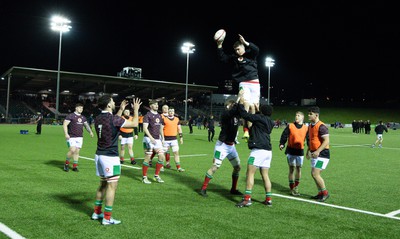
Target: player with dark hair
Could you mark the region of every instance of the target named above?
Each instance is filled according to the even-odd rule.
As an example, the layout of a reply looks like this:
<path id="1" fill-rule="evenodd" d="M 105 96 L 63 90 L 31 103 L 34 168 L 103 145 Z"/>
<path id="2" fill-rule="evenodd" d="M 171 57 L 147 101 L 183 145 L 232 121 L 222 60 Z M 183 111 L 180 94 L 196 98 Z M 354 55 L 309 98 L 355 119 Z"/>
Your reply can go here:
<path id="1" fill-rule="evenodd" d="M 146 184 L 151 184 L 151 181 L 148 180 L 147 173 L 149 167 L 149 163 L 151 160 L 151 156 L 153 152 L 158 155 L 158 160 L 156 166 L 154 177 L 154 181 L 160 183 L 164 183 L 164 182 L 159 175 L 160 172 L 163 167 L 165 157 L 164 152 L 163 143 L 164 139 L 163 128 L 163 120 L 162 116 L 158 112 L 158 103 L 155 99 L 149 102 L 150 109 L 144 117 L 143 121 L 143 125 L 144 135 L 143 140 L 144 154 L 145 154 L 143 163 L 142 168 L 142 182 Z"/>
<path id="2" fill-rule="evenodd" d="M 272 206 L 272 185 L 269 176 L 269 170 L 272 159 L 272 149 L 270 135 L 274 127 L 274 122 L 270 117 L 272 114 L 273 108 L 269 105 L 261 105 L 260 107 L 256 106 L 257 114 L 251 114 L 246 111 L 243 104 L 244 100 L 243 97 L 240 97 L 239 111 L 242 118 L 253 123 L 249 131 L 250 135 L 248 142 L 248 147 L 251 151 L 247 161 L 246 184 L 246 188 L 244 196 L 241 202 L 236 204 L 237 207 L 247 207 L 252 205 L 252 192 L 254 185 L 254 177 L 258 168 L 264 183 L 265 195 L 265 201 L 262 203 L 268 206 Z"/>
<path id="3" fill-rule="evenodd" d="M 179 135 L 180 140 L 180 144 L 183 144 L 183 134 L 182 129 L 179 118 L 175 116 L 175 110 L 173 107 L 169 107 L 168 110 L 168 115 L 163 117 L 164 123 L 163 131 L 164 133 L 164 149 L 167 153 L 171 148 L 174 155 L 174 159 L 177 171 L 179 172 L 183 172 L 186 170 L 181 167 L 181 165 L 179 151 L 179 145 L 177 137 Z M 168 160 L 166 157 L 166 163 L 165 168 L 166 168 L 170 169 L 171 167 L 169 158 L 168 156 Z"/>
<path id="4" fill-rule="evenodd" d="M 73 166 L 72 171 L 79 172 L 78 168 L 79 152 L 82 147 L 83 143 L 83 126 L 89 132 L 92 139 L 94 135 L 90 126 L 85 116 L 82 114 L 84 106 L 80 103 L 75 104 L 75 110 L 72 114 L 67 115 L 63 123 L 63 128 L 65 137 L 69 150 L 67 154 L 65 163 L 64 167 L 64 171 L 67 172 L 69 171 L 69 166 L 71 158 L 73 159 Z"/>
<path id="5" fill-rule="evenodd" d="M 166 120 L 164 119 L 169 116 L 168 115 L 169 106 L 165 104 L 162 106 L 162 110 L 161 115 L 164 120 Z M 168 148 L 164 148 L 165 160 L 168 165 L 170 161 L 170 153 Z M 150 158 L 149 165 L 151 168 L 152 166 L 152 161 L 156 154 L 157 153 L 153 152 Z M 164 167 L 163 168 L 162 166 L 161 171 L 164 171 Z"/>
<path id="6" fill-rule="evenodd" d="M 122 127 L 129 128 L 138 127 L 138 113 L 141 103 L 140 99 L 136 98 L 134 99 L 132 107 L 134 112 L 133 121 L 127 120 L 117 115 L 113 115 L 113 111 L 115 110 L 115 103 L 110 95 L 103 95 L 98 100 L 98 106 L 101 110 L 101 112 L 95 119 L 95 128 L 98 140 L 97 143 L 97 148 L 95 156 L 96 175 L 100 177 L 100 185 L 96 192 L 96 199 L 93 213 L 91 218 L 94 220 L 102 219 L 102 225 L 114 225 L 119 224 L 122 222 L 113 218 L 112 217 L 112 213 L 115 195 L 121 173 L 121 167 L 118 149 L 118 143 L 119 129 Z M 129 103 L 125 100 L 120 105 L 124 107 Z M 105 202 L 104 213 L 102 213 L 102 209 L 103 199 Z"/>
<path id="7" fill-rule="evenodd" d="M 384 125 L 382 121 L 379 121 L 379 123 L 375 128 L 374 130 L 376 134 L 376 140 L 374 144 L 372 144 L 372 148 L 374 148 L 379 142 L 379 148 L 383 147 L 382 146 L 383 138 L 383 132 L 388 132 L 388 130 L 386 126 Z"/>
<path id="8" fill-rule="evenodd" d="M 326 201 L 330 196 L 325 184 L 324 180 L 321 176 L 322 171 L 325 170 L 330 161 L 329 138 L 329 132 L 328 128 L 319 118 L 320 112 L 320 108 L 317 106 L 313 106 L 308 109 L 308 116 L 310 123 L 308 129 L 308 148 L 306 156 L 307 159 L 311 159 L 311 173 L 318 190 L 318 194 L 310 198 L 322 202 Z"/>
<path id="9" fill-rule="evenodd" d="M 222 46 L 224 39 L 217 41 L 217 53 L 221 62 L 227 63 L 232 65 L 232 71 L 231 78 L 239 84 L 239 91 L 244 99 L 243 103 L 246 110 L 247 111 L 253 114 L 255 113 L 255 106 L 259 107 L 260 91 L 260 87 L 258 71 L 257 57 L 259 53 L 259 48 L 254 43 L 246 41 L 242 35 L 238 34 L 239 40 L 235 42 L 233 46 L 234 52 L 233 54 L 226 54 Z M 249 127 L 251 126 L 251 122 L 245 122 L 243 126 L 244 133 L 243 138 L 247 141 L 249 137 Z"/>
<path id="10" fill-rule="evenodd" d="M 203 184 L 201 188 L 200 193 L 203 197 L 207 197 L 208 195 L 206 190 L 210 181 L 215 176 L 213 176 L 220 167 L 226 157 L 231 164 L 233 168 L 232 177 L 232 185 L 230 191 L 231 194 L 238 195 L 242 195 L 242 193 L 237 190 L 237 184 L 241 168 L 240 164 L 240 160 L 235 144 L 235 140 L 239 125 L 240 116 L 238 110 L 237 103 L 233 100 L 227 100 L 225 103 L 225 109 L 221 115 L 221 130 L 218 139 L 214 148 L 213 165 L 208 170 L 205 175 Z"/>

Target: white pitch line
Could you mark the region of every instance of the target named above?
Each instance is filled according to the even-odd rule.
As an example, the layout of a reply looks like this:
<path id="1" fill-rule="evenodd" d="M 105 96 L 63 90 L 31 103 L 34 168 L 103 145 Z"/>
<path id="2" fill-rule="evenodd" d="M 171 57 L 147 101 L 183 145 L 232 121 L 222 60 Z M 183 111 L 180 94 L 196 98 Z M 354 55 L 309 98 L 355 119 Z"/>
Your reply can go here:
<path id="1" fill-rule="evenodd" d="M 352 145 L 336 144 L 331 144 L 331 147 L 338 148 L 356 147 L 363 147 L 372 148 L 371 145 L 372 144 L 368 144 Z M 384 147 L 383 148 L 383 149 L 398 150 L 400 149 L 400 148 Z"/>
<path id="2" fill-rule="evenodd" d="M 183 157 L 195 157 L 206 156 L 209 154 L 197 154 L 193 155 L 183 155 L 179 156 L 182 158 Z M 134 166 L 127 164 L 128 165 L 123 164 L 121 166 L 135 169 L 140 170 L 143 168 L 141 167 Z M 78 157 L 89 160 L 94 161 L 94 159 L 92 158 L 81 156 Z M 138 159 L 144 159 L 142 158 L 135 158 Z M 172 157 L 174 156 L 172 155 L 171 155 Z"/>
<path id="3" fill-rule="evenodd" d="M 209 154 L 196 154 L 192 155 L 180 155 L 180 157 L 199 157 L 206 156 Z M 173 156 L 172 154 L 171 156 Z"/>
<path id="4" fill-rule="evenodd" d="M 353 147 L 371 147 L 371 145 L 369 144 L 364 144 L 360 145 L 331 145 L 336 148 Z"/>
<path id="5" fill-rule="evenodd" d="M 396 216 L 394 215 L 400 214 L 400 210 L 398 210 L 391 212 L 384 215 L 392 216 Z"/>
<path id="6" fill-rule="evenodd" d="M 345 210 L 357 212 L 366 214 L 378 216 L 393 219 L 400 220 L 400 217 L 397 217 L 393 216 L 400 213 L 400 210 L 396 213 L 393 214 L 393 212 L 388 214 L 384 214 L 367 211 L 358 209 L 341 206 L 331 204 L 320 202 L 314 201 L 296 197 L 283 195 L 279 194 L 273 194 L 273 196 L 276 196 L 289 199 L 301 201 L 310 203 L 315 204 L 336 208 Z"/>
<path id="7" fill-rule="evenodd" d="M 0 221 L 0 231 L 10 238 L 13 239 L 24 239 L 26 238 L 22 236 L 16 232 L 12 230 L 8 227 L 2 223 Z"/>
<path id="8" fill-rule="evenodd" d="M 121 166 L 128 167 L 129 168 L 138 169 L 138 170 L 143 168 L 135 166 L 127 165 L 122 164 Z M 89 160 L 94 161 L 94 159 L 92 158 L 81 156 L 78 157 Z"/>
<path id="9" fill-rule="evenodd" d="M 78 157 L 81 158 L 93 161 L 95 160 L 92 158 L 81 156 Z"/>

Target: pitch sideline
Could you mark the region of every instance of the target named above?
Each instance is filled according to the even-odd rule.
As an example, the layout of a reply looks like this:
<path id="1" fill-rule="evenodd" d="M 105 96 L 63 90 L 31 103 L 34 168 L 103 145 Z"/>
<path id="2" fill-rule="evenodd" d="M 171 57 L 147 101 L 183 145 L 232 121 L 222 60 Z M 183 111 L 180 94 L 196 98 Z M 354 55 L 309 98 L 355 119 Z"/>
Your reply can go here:
<path id="1" fill-rule="evenodd" d="M 26 238 L 22 236 L 8 227 L 4 224 L 0 222 L 0 232 L 1 232 L 7 236 L 12 239 L 24 239 Z"/>

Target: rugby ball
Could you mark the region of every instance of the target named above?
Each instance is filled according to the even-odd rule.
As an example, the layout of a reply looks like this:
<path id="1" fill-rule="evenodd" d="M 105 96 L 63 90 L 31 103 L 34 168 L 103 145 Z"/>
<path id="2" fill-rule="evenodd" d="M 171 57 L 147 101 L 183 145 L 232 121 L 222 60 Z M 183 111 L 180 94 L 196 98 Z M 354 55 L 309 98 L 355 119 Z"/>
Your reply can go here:
<path id="1" fill-rule="evenodd" d="M 226 35 L 226 31 L 223 29 L 219 29 L 214 35 L 214 40 L 218 42 L 219 41 L 223 41 Z"/>

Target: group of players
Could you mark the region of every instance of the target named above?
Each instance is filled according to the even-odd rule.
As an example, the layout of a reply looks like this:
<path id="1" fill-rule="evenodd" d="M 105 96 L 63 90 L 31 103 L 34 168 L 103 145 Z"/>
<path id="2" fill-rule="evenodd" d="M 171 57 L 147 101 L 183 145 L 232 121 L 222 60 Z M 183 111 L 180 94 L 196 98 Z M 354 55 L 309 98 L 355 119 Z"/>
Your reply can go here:
<path id="1" fill-rule="evenodd" d="M 268 206 L 272 206 L 272 188 L 269 176 L 269 169 L 271 165 L 272 157 L 272 148 L 270 135 L 274 127 L 274 122 L 271 118 L 273 108 L 269 105 L 256 106 L 256 114 L 249 113 L 245 110 L 242 96 L 240 96 L 238 104 L 233 100 L 228 100 L 225 105 L 225 110 L 221 117 L 221 130 L 214 149 L 213 165 L 206 173 L 203 184 L 199 192 L 204 197 L 208 197 L 207 190 L 208 185 L 215 173 L 221 166 L 223 161 L 227 158 L 233 167 L 232 178 L 232 185 L 229 193 L 236 195 L 243 195 L 242 201 L 236 204 L 237 207 L 247 207 L 252 205 L 252 191 L 254 184 L 254 176 L 258 168 L 259 169 L 263 180 L 265 192 L 265 199 L 262 203 Z M 304 123 L 304 114 L 301 112 L 296 112 L 295 121 L 287 126 L 282 133 L 279 146 L 280 150 L 284 149 L 287 142 L 287 146 L 285 152 L 289 168 L 289 172 L 288 176 L 290 191 L 293 196 L 300 196 L 298 188 L 301 177 L 301 170 L 304 159 L 304 154 L 311 162 L 311 173 L 318 190 L 318 194 L 310 198 L 323 202 L 329 198 L 329 193 L 321 176 L 321 172 L 326 168 L 329 162 L 330 155 L 329 146 L 329 132 L 327 127 L 319 118 L 320 111 L 319 107 L 311 107 L 308 112 L 308 116 L 310 123 L 307 127 Z M 252 124 L 249 130 L 248 148 L 251 150 L 247 160 L 246 185 L 244 195 L 237 189 L 237 184 L 241 167 L 240 158 L 236 149 L 235 144 L 236 131 L 239 127 L 241 118 Z M 306 153 L 304 151 L 306 142 L 308 145 L 308 149 Z"/>
<path id="2" fill-rule="evenodd" d="M 125 107 L 130 104 L 127 100 L 123 100 L 117 113 L 113 115 L 115 108 L 115 103 L 110 96 L 103 96 L 99 98 L 98 105 L 102 112 L 95 119 L 95 129 L 97 133 L 97 147 L 95 159 L 96 165 L 96 173 L 100 178 L 100 186 L 97 191 L 96 196 L 95 208 L 92 217 L 93 220 L 102 219 L 102 225 L 109 225 L 118 224 L 121 222 L 111 217 L 113 203 L 116 189 L 121 172 L 121 166 L 124 162 L 125 148 L 127 144 L 130 157 L 131 164 L 136 164 L 132 147 L 134 139 L 137 139 L 138 111 L 141 104 L 140 99 L 135 99 L 131 104 L 134 113 L 131 117 L 130 110 Z M 150 101 L 149 105 L 150 109 L 143 118 L 143 130 L 144 134 L 143 141 L 145 155 L 142 167 L 142 171 L 143 177 L 142 182 L 146 184 L 151 184 L 147 177 L 148 168 L 151 167 L 151 161 L 154 155 L 158 155 L 158 160 L 155 168 L 154 181 L 160 183 L 164 182 L 159 175 L 164 166 L 164 160 L 166 160 L 165 168 L 171 168 L 169 150 L 172 150 L 177 171 L 182 172 L 186 171 L 180 166 L 178 135 L 180 144 L 183 144 L 183 136 L 179 118 L 175 116 L 174 108 L 164 105 L 162 114 L 158 113 L 158 101 Z M 84 115 L 82 115 L 83 109 L 83 105 L 79 103 L 75 105 L 75 111 L 67 116 L 64 121 L 63 127 L 69 150 L 65 162 L 64 171 L 69 172 L 71 158 L 73 161 L 73 171 L 78 172 L 78 168 L 79 152 L 83 143 L 83 128 L 85 127 L 92 137 L 94 136 L 93 132 Z M 103 199 L 105 202 L 104 213 L 102 213 Z M 118 150 L 118 143 L 120 140 L 121 150 Z"/>
<path id="3" fill-rule="evenodd" d="M 226 54 L 223 48 L 224 37 L 222 40 L 217 40 L 217 53 L 221 62 L 228 63 L 233 66 L 232 73 L 232 79 L 236 81 L 239 85 L 239 116 L 245 121 L 244 126 L 244 133 L 243 137 L 248 141 L 248 147 L 251 151 L 247 161 L 246 186 L 246 190 L 242 201 L 235 206 L 242 207 L 249 206 L 252 204 L 251 197 L 252 190 L 254 183 L 254 175 L 257 168 L 259 168 L 264 182 L 265 192 L 266 197 L 263 203 L 268 206 L 272 205 L 271 194 L 271 184 L 268 173 L 272 157 L 272 153 L 270 139 L 270 134 L 273 128 L 273 122 L 270 117 L 272 113 L 272 107 L 269 105 L 259 106 L 260 92 L 260 85 L 257 66 L 257 57 L 259 53 L 259 49 L 254 43 L 246 41 L 242 35 L 238 34 L 239 40 L 233 44 L 234 54 Z M 300 112 L 296 113 L 296 121 L 288 126 L 281 137 L 279 149 L 283 150 L 286 140 L 288 144 L 286 152 L 289 168 L 289 184 L 292 195 L 299 196 L 298 185 L 300 181 L 301 173 L 301 167 L 303 163 L 304 153 L 304 142 L 308 142 L 307 158 L 311 159 L 312 172 L 312 176 L 318 189 L 318 194 L 311 198 L 323 202 L 330 196 L 320 172 L 328 166 L 330 156 L 329 145 L 329 133 L 328 129 L 323 122 L 319 120 L 320 111 L 318 107 L 311 107 L 308 113 L 310 123 L 309 127 L 303 127 L 304 114 Z M 234 171 L 232 177 L 233 180 L 231 192 L 236 192 L 234 186 L 237 181 L 237 176 L 240 169 L 240 164 L 236 153 L 229 154 L 231 149 L 227 146 L 220 151 L 216 147 L 214 159 L 214 166 L 207 171 L 203 186 L 200 192 L 201 195 L 206 196 L 206 191 L 207 185 L 213 174 L 220 165 L 223 159 L 220 153 L 225 151 L 227 157 L 234 167 Z"/>
<path id="4" fill-rule="evenodd" d="M 225 104 L 225 110 L 222 114 L 220 120 L 221 130 L 214 148 L 213 163 L 206 173 L 203 184 L 199 192 L 202 196 L 207 197 L 207 187 L 214 174 L 222 164 L 224 159 L 228 159 L 233 166 L 231 194 L 243 195 L 242 201 L 235 206 L 240 207 L 247 207 L 253 204 L 251 198 L 255 172 L 259 169 L 264 183 L 265 191 L 265 205 L 272 206 L 272 193 L 271 183 L 268 174 L 272 158 L 272 151 L 270 135 L 275 123 L 271 118 L 273 108 L 269 105 L 259 105 L 260 91 L 256 58 L 259 50 L 255 44 L 247 41 L 239 34 L 239 40 L 233 44 L 234 53 L 230 55 L 226 54 L 222 47 L 223 40 L 217 42 L 218 55 L 221 61 L 233 64 L 232 78 L 239 83 L 239 97 L 235 100 L 228 100 Z M 121 144 L 127 144 L 132 164 L 136 163 L 129 146 L 134 137 L 131 130 L 120 133 L 120 130 L 138 127 L 138 112 L 142 103 L 139 98 L 135 98 L 130 104 L 134 114 L 130 117 L 130 111 L 124 108 L 129 104 L 126 100 L 122 101 L 118 113 L 114 115 L 115 103 L 112 97 L 108 95 L 102 95 L 98 100 L 98 106 L 102 111 L 95 119 L 95 128 L 97 135 L 97 148 L 95 156 L 96 173 L 100 178 L 100 185 L 97 190 L 94 211 L 91 217 L 94 221 L 101 219 L 102 225 L 114 225 L 122 223 L 111 216 L 114 202 L 114 198 L 121 172 L 122 154 L 118 149 L 118 141 L 121 134 Z M 329 163 L 329 136 L 328 129 L 319 119 L 319 107 L 311 107 L 308 113 L 311 125 L 305 130 L 302 123 L 304 116 L 301 112 L 296 112 L 296 122 L 288 125 L 281 138 L 280 149 L 282 150 L 287 139 L 288 145 L 286 151 L 290 169 L 289 174 L 289 184 L 293 195 L 299 195 L 298 188 L 301 174 L 299 169 L 303 163 L 304 151 L 304 141 L 308 138 L 309 146 L 306 154 L 307 158 L 311 158 L 312 176 L 319 191 L 313 198 L 323 202 L 330 196 L 320 175 Z M 143 145 L 146 152 L 142 166 L 142 182 L 146 184 L 152 183 L 147 176 L 148 169 L 151 165 L 152 157 L 158 155 L 154 176 L 154 181 L 160 183 L 164 182 L 159 175 L 164 166 L 164 160 L 168 161 L 165 167 L 170 167 L 168 148 L 172 149 L 177 170 L 182 173 L 184 169 L 180 167 L 178 134 L 182 145 L 183 141 L 181 126 L 173 108 L 165 108 L 162 114 L 158 114 L 158 101 L 149 101 L 150 109 L 143 119 Z M 84 105 L 77 104 L 74 112 L 65 119 L 63 126 L 69 149 L 64 167 L 68 173 L 71 157 L 73 161 L 73 171 L 78 171 L 77 167 L 79 155 L 79 151 L 82 146 L 83 126 L 93 138 L 93 133 L 82 113 Z M 240 169 L 240 159 L 235 146 L 238 128 L 242 118 L 244 122 L 244 137 L 248 144 L 250 151 L 247 161 L 246 186 L 244 196 L 237 188 Z M 296 167 L 297 176 L 293 176 L 294 167 Z"/>

